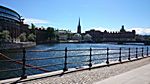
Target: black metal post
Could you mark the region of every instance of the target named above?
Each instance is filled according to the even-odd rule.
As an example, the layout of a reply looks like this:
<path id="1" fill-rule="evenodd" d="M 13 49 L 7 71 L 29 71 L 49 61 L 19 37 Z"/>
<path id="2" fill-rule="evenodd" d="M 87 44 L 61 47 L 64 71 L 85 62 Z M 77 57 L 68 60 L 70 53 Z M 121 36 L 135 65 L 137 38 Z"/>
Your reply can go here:
<path id="1" fill-rule="evenodd" d="M 23 52 L 22 65 L 22 74 L 21 79 L 23 79 L 27 78 L 26 74 L 26 70 L 25 66 L 26 62 L 25 64 L 26 60 L 26 56 L 25 58 L 26 52 L 25 48 L 23 48 Z"/>
<path id="2" fill-rule="evenodd" d="M 107 48 L 107 58 L 106 63 L 109 64 L 109 48 Z"/>
<path id="3" fill-rule="evenodd" d="M 138 48 L 136 48 L 136 58 L 138 58 Z"/>
<path id="4" fill-rule="evenodd" d="M 90 48 L 90 54 L 89 65 L 89 70 L 92 66 L 92 48 Z"/>
<path id="5" fill-rule="evenodd" d="M 121 57 L 121 48 L 118 50 L 120 50 L 119 53 L 119 62 L 122 62 Z"/>
<path id="6" fill-rule="evenodd" d="M 149 55 L 148 50 L 149 52 L 149 48 L 147 46 L 147 57 Z"/>
<path id="7" fill-rule="evenodd" d="M 64 72 L 68 70 L 67 65 L 67 46 L 65 49 L 65 56 L 64 69 L 63 70 Z"/>
<path id="8" fill-rule="evenodd" d="M 130 60 L 130 47 L 129 49 L 128 60 Z"/>
<path id="9" fill-rule="evenodd" d="M 142 57 L 144 57 L 143 52 L 143 46 L 142 49 Z"/>

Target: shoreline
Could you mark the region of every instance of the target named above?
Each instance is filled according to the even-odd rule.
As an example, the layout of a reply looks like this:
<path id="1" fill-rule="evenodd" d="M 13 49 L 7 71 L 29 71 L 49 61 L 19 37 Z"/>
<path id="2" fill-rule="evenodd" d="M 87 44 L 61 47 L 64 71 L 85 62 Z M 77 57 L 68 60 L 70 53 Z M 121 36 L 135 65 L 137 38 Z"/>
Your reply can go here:
<path id="1" fill-rule="evenodd" d="M 32 47 L 37 45 L 36 44 L 35 42 L 21 42 L 19 43 L 8 43 L 2 44 L 4 45 L 0 47 L 0 50 L 6 50 L 19 49 Z"/>
<path id="2" fill-rule="evenodd" d="M 45 42 L 45 43 L 36 43 L 36 42 L 5 43 L 3 46 L 0 46 L 0 50 L 12 50 L 12 49 L 22 49 L 22 48 L 30 48 L 30 47 L 33 47 L 37 45 L 42 45 L 42 44 L 114 44 L 114 45 L 142 45 L 142 44 L 134 44 L 132 43 L 132 44 L 117 44 L 117 43 L 80 43 L 80 42 L 49 42 L 49 43 L 48 42 Z M 144 45 L 144 44 L 143 45 Z"/>

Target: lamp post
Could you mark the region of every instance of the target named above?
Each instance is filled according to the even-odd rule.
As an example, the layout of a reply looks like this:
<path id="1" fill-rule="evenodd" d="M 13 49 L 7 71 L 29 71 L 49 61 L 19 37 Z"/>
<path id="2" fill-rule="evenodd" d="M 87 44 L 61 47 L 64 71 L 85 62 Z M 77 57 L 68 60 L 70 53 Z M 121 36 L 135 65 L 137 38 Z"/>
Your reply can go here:
<path id="1" fill-rule="evenodd" d="M 18 33 L 19 36 L 23 31 L 22 30 L 24 18 L 23 20 L 21 15 L 20 18 L 20 27 Z M 20 40 L 20 39 L 19 38 L 19 40 Z"/>

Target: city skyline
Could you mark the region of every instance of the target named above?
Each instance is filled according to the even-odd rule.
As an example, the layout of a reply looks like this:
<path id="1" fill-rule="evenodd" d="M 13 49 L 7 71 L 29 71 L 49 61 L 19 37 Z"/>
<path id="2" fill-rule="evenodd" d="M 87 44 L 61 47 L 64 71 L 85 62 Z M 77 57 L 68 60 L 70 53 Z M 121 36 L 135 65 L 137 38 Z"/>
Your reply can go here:
<path id="1" fill-rule="evenodd" d="M 148 0 L 137 1 L 135 0 L 108 0 L 77 0 L 73 1 L 65 0 L 54 0 L 56 1 L 48 0 L 44 1 L 46 2 L 40 1 L 31 0 L 21 1 L 18 0 L 14 1 L 2 0 L 0 1 L 1 5 L 10 8 L 16 11 L 21 15 L 22 15 L 25 20 L 25 23 L 28 23 L 30 26 L 30 23 L 34 23 L 35 25 L 39 27 L 43 26 L 46 27 L 50 26 L 56 28 L 70 30 L 74 32 L 76 32 L 79 16 L 81 20 L 81 29 L 82 33 L 85 31 L 92 29 L 100 30 L 102 31 L 106 30 L 111 31 L 119 31 L 121 27 L 121 25 L 125 25 L 125 29 L 129 31 L 130 29 L 130 31 L 134 29 L 136 30 L 137 34 L 150 34 L 150 26 L 149 22 L 150 20 L 149 13 L 150 15 L 149 8 L 150 8 L 149 3 L 150 1 Z"/>

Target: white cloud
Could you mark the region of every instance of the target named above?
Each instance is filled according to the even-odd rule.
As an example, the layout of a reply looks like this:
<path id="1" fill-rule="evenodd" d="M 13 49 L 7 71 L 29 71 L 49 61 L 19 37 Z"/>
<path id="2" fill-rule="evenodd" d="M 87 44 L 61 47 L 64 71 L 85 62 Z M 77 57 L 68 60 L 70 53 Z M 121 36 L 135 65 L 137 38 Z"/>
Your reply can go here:
<path id="1" fill-rule="evenodd" d="M 131 28 L 126 30 L 129 31 L 135 30 L 136 32 L 136 34 L 145 35 L 150 35 L 150 28 Z"/>
<path id="2" fill-rule="evenodd" d="M 24 22 L 27 24 L 32 24 L 30 23 L 39 24 L 48 24 L 49 22 L 45 20 L 38 19 L 32 18 L 25 18 Z"/>

